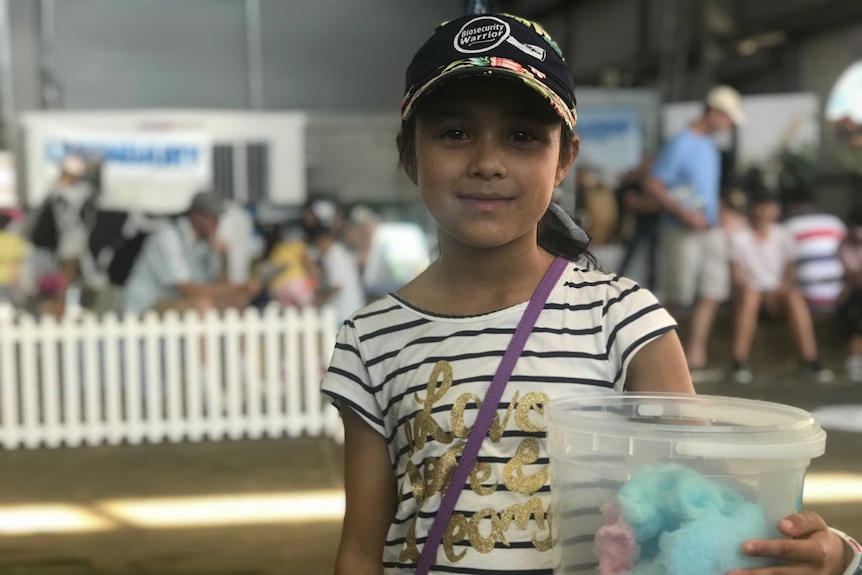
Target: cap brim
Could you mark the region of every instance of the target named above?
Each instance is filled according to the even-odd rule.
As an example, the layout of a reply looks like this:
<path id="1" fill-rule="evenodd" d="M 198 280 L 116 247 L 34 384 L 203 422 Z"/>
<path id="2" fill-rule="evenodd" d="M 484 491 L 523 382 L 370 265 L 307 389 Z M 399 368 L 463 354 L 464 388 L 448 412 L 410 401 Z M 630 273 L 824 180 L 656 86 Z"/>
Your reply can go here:
<path id="1" fill-rule="evenodd" d="M 477 59 L 466 59 L 453 62 L 440 73 L 406 95 L 402 103 L 402 121 L 410 118 L 421 100 L 436 88 L 453 79 L 468 76 L 482 75 L 520 80 L 527 86 L 542 95 L 569 128 L 574 130 L 577 120 L 577 112 L 575 108 L 570 108 L 558 94 L 527 71 L 517 62 L 497 58 L 496 60 L 508 66 L 493 65 Z"/>

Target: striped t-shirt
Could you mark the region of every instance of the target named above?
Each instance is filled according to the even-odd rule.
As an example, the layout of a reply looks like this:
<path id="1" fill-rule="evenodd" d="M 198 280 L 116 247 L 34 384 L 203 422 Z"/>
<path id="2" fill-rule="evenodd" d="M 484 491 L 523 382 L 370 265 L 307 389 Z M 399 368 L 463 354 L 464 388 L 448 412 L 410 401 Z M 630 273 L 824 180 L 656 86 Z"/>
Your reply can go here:
<path id="1" fill-rule="evenodd" d="M 846 227 L 840 219 L 830 214 L 811 213 L 794 216 L 783 222 L 795 243 L 795 270 L 797 283 L 811 309 L 827 311 L 834 308 L 843 289 L 844 284 L 843 279 L 844 271 L 838 256 L 838 247 L 846 235 Z"/>
<path id="2" fill-rule="evenodd" d="M 545 445 L 544 407 L 556 398 L 583 391 L 605 392 L 623 389 L 627 366 L 636 352 L 648 342 L 675 328 L 675 323 L 650 292 L 628 279 L 578 268 L 571 264 L 553 289 L 507 385 L 495 419 L 447 528 L 431 573 L 487 573 L 552 574 L 550 545 L 548 458 Z M 465 317 L 442 316 L 417 309 L 393 294 L 356 312 L 342 327 L 322 391 L 355 411 L 386 439 L 401 501 L 388 532 L 383 556 L 386 574 L 413 573 L 446 484 L 465 445 L 485 393 L 526 306 L 526 302 L 491 313 Z"/>

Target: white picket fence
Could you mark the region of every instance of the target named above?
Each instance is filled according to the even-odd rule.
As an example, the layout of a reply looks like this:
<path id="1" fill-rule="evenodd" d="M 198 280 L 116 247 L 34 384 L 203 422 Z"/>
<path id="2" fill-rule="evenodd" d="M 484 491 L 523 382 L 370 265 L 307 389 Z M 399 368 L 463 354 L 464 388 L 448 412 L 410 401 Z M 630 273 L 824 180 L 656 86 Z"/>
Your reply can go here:
<path id="1" fill-rule="evenodd" d="M 0 318 L 0 447 L 8 449 L 109 444 L 131 444 L 272 437 L 329 436 L 341 441 L 342 427 L 336 410 L 320 394 L 320 381 L 335 342 L 335 318 L 331 308 L 281 309 L 271 307 L 262 312 L 256 309 L 206 314 L 166 314 L 85 316 L 58 320 L 51 316 Z"/>

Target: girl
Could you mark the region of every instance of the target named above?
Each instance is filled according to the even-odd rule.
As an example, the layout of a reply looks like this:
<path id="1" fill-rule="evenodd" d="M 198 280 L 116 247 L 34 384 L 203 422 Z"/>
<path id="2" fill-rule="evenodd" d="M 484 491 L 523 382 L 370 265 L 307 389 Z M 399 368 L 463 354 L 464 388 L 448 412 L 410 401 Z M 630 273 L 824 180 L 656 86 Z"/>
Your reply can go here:
<path id="1" fill-rule="evenodd" d="M 399 145 L 401 161 L 438 228 L 441 256 L 405 288 L 356 312 L 342 327 L 323 387 L 341 409 L 345 427 L 346 514 L 336 568 L 338 575 L 413 573 L 440 503 L 493 375 L 532 294 L 557 255 L 570 260 L 550 296 L 515 367 L 468 481 L 463 486 L 430 571 L 434 573 L 551 573 L 548 470 L 543 413 L 548 402 L 578 390 L 638 390 L 694 392 L 673 321 L 651 294 L 629 280 L 587 270 L 586 238 L 551 203 L 552 191 L 565 177 L 578 153 L 573 78 L 556 45 L 538 25 L 509 15 L 468 16 L 442 25 L 417 53 L 408 69 Z M 843 543 L 815 515 L 795 515 L 785 532 L 802 540 L 751 542 L 753 553 L 779 556 L 806 565 L 802 573 L 839 574 L 845 566 Z"/>

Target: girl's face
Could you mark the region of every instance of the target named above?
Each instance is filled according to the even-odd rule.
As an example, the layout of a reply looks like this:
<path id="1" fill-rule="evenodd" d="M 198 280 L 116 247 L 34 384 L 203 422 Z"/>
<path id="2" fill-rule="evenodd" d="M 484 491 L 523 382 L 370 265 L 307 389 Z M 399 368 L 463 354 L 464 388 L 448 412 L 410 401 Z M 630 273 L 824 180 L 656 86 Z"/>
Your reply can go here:
<path id="1" fill-rule="evenodd" d="M 479 248 L 496 248 L 520 241 L 535 245 L 537 224 L 549 205 L 553 190 L 565 177 L 577 153 L 577 140 L 572 153 L 560 154 L 561 122 L 545 100 L 529 88 L 506 79 L 468 78 L 451 81 L 429 95 L 416 120 L 415 141 L 415 179 L 425 206 L 437 224 L 443 249 L 458 244 Z"/>

